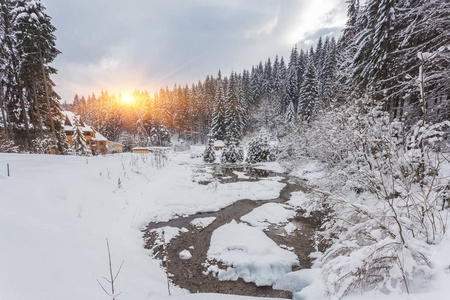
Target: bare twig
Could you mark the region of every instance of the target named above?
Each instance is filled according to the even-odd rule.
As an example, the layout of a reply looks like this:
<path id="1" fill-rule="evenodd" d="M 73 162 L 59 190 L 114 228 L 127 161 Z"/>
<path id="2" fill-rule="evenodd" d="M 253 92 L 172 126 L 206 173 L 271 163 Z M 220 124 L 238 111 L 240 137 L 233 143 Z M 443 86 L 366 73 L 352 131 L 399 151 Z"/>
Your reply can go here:
<path id="1" fill-rule="evenodd" d="M 115 286 L 114 284 L 122 268 L 124 262 L 123 260 L 115 276 L 113 276 L 112 262 L 110 250 L 109 243 L 108 239 L 106 239 L 108 253 L 109 263 L 110 279 L 103 277 L 101 277 L 111 285 L 111 292 L 109 293 L 100 282 L 98 279 L 97 281 L 105 293 L 114 300 L 122 293 L 115 294 Z"/>
<path id="2" fill-rule="evenodd" d="M 167 245 L 166 243 L 164 230 L 163 229 L 162 234 L 163 248 L 165 259 L 165 263 L 167 280 L 168 292 L 169 296 L 171 295 L 170 286 L 169 266 L 169 262 L 168 264 L 169 258 L 167 249 Z"/>

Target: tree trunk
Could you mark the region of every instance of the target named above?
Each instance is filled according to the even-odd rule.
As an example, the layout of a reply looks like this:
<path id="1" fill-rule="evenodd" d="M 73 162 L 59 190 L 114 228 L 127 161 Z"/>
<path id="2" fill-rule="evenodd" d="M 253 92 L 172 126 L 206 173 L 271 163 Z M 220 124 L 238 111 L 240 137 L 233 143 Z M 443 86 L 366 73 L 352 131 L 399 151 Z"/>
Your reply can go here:
<path id="1" fill-rule="evenodd" d="M 45 94 L 47 105 L 49 112 L 49 116 L 51 129 L 51 133 L 54 144 L 55 145 L 57 145 L 56 137 L 56 133 L 53 119 L 53 115 L 52 110 L 50 104 L 47 81 L 47 77 L 45 73 L 44 62 L 41 49 L 38 45 L 39 54 L 41 65 Z M 58 152 L 58 148 L 55 149 L 56 155 Z"/>
<path id="2" fill-rule="evenodd" d="M 19 87 L 18 94 L 21 108 L 22 112 L 22 116 L 24 120 L 24 122 L 26 134 L 27 147 L 30 152 L 32 150 L 32 146 L 30 134 L 28 119 L 28 115 L 25 106 L 25 102 L 23 94 L 21 89 Z"/>
<path id="3" fill-rule="evenodd" d="M 42 116 L 40 112 L 37 96 L 36 87 L 36 81 L 37 80 L 33 79 L 33 88 L 34 100 L 34 104 L 36 108 L 39 122 L 40 128 L 40 137 L 42 140 L 44 136 L 43 131 L 43 123 Z"/>
<path id="4" fill-rule="evenodd" d="M 5 133 L 7 138 L 9 138 L 8 127 L 8 125 L 6 117 L 6 106 L 4 100 L 4 93 L 3 86 L 0 86 L 0 108 L 2 113 L 2 117 L 4 129 Z"/>

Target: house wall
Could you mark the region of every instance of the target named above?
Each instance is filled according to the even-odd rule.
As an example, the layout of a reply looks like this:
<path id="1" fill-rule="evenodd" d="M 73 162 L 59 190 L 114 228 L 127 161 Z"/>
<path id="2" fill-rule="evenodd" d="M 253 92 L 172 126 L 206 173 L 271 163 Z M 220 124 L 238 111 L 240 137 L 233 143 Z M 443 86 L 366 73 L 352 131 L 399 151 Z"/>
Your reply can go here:
<path id="1" fill-rule="evenodd" d="M 117 143 L 109 142 L 108 140 L 107 145 L 107 153 L 122 153 L 123 151 L 123 145 Z"/>
<path id="2" fill-rule="evenodd" d="M 95 132 L 82 132 L 84 133 L 84 137 L 87 145 L 91 151 L 96 149 L 96 143 L 91 139 L 95 138 Z M 65 131 L 67 139 L 68 144 L 69 143 L 71 149 L 73 146 L 73 140 L 72 142 L 73 136 L 73 131 Z"/>
<path id="3" fill-rule="evenodd" d="M 149 153 L 149 149 L 133 149 L 133 153 Z"/>
<path id="4" fill-rule="evenodd" d="M 107 143 L 109 142 L 105 141 L 98 141 L 96 142 L 97 144 L 97 153 L 100 154 L 104 155 L 107 154 Z"/>

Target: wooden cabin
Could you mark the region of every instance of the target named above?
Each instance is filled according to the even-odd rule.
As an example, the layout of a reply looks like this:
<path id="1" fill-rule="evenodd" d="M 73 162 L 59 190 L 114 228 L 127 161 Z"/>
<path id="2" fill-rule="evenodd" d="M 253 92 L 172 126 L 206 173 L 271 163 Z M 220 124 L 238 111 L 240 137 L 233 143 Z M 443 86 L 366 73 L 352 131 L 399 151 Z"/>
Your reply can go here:
<path id="1" fill-rule="evenodd" d="M 123 145 L 118 143 L 112 142 L 102 135 L 94 130 L 90 125 L 85 124 L 81 118 L 79 118 L 84 137 L 86 141 L 86 144 L 92 152 L 93 155 L 101 154 L 104 155 L 110 153 L 116 153 L 123 152 Z M 66 134 L 67 140 L 71 149 L 73 146 L 72 138 L 74 133 L 74 118 L 77 116 L 72 112 L 68 111 L 64 111 L 65 118 L 64 123 L 64 129 Z"/>
<path id="2" fill-rule="evenodd" d="M 221 140 L 216 140 L 214 143 L 214 148 L 216 151 L 220 150 L 224 150 L 223 149 L 225 146 L 224 142 Z"/>
<path id="3" fill-rule="evenodd" d="M 148 147 L 136 147 L 132 149 L 132 153 L 150 153 L 150 151 Z"/>

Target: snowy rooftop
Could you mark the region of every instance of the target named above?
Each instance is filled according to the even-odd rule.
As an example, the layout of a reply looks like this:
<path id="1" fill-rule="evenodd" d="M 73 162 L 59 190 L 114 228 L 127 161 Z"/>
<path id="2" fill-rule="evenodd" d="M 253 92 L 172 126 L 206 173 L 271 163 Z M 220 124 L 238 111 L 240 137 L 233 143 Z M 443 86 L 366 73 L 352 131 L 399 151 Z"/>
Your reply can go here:
<path id="1" fill-rule="evenodd" d="M 224 147 L 225 145 L 223 141 L 221 140 L 217 140 L 214 142 L 214 146 L 217 147 Z"/>
<path id="2" fill-rule="evenodd" d="M 76 116 L 73 112 L 67 111 L 63 111 L 63 113 L 65 117 L 64 126 L 64 130 L 68 131 L 73 130 L 73 127 L 75 123 L 74 119 L 75 117 L 79 118 L 82 128 L 83 131 L 87 131 L 91 132 L 94 131 L 90 126 L 86 125 L 80 117 L 81 116 Z"/>
<path id="3" fill-rule="evenodd" d="M 99 132 L 95 131 L 95 138 L 94 138 L 91 140 L 98 141 L 108 141 L 108 139 L 101 134 Z"/>

